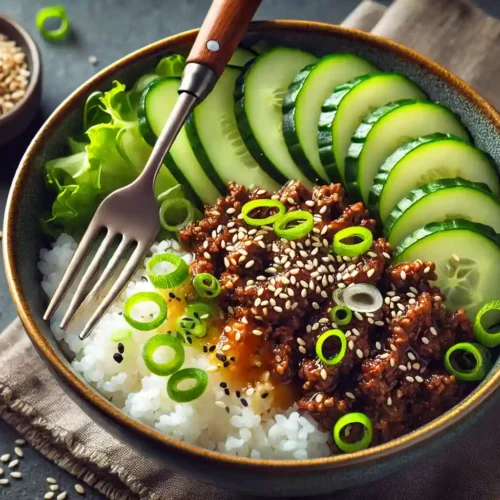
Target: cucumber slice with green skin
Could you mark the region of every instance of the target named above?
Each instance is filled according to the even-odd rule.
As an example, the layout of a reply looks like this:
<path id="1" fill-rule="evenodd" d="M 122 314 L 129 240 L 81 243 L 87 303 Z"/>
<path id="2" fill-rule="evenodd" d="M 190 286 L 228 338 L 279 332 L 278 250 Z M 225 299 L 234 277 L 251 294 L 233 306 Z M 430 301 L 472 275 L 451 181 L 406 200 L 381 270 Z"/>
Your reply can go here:
<path id="1" fill-rule="evenodd" d="M 280 187 L 259 165 L 251 155 L 245 145 L 237 127 L 234 106 L 233 93 L 236 81 L 241 73 L 241 69 L 227 66 L 215 87 L 205 100 L 196 107 L 186 124 L 186 131 L 194 152 L 204 168 L 206 160 L 212 165 L 220 179 L 226 184 L 233 181 L 248 187 L 255 185 L 272 192 L 276 191 Z"/>
<path id="2" fill-rule="evenodd" d="M 206 170 L 201 166 L 193 152 L 186 133 L 185 127 L 183 127 L 171 147 L 164 162 L 178 181 L 187 189 L 191 189 L 204 204 L 211 204 L 215 202 L 225 188 L 215 172 L 207 168 Z M 153 147 L 177 100 L 180 78 L 165 78 L 153 81 L 145 90 L 142 96 L 138 111 L 139 129 L 145 140 Z"/>
<path id="3" fill-rule="evenodd" d="M 232 56 L 228 64 L 228 65 L 232 66 L 241 67 L 245 66 L 248 62 L 256 57 L 257 53 L 242 47 L 238 47 Z"/>
<path id="4" fill-rule="evenodd" d="M 418 259 L 435 263 L 438 279 L 432 283 L 440 288 L 446 298 L 445 304 L 449 310 L 454 311 L 463 308 L 472 322 L 480 308 L 487 302 L 500 297 L 500 236 L 489 227 L 481 224 L 458 219 L 448 221 L 429 224 L 406 237 L 396 249 L 395 258 L 397 263 L 414 261 Z"/>
<path id="5" fill-rule="evenodd" d="M 474 182 L 485 183 L 495 195 L 500 193 L 500 181 L 493 160 L 486 154 L 477 148 L 454 136 L 442 134 L 433 134 L 409 142 L 400 147 L 384 162 L 375 178 L 369 197 L 369 206 L 372 211 L 379 214 L 380 220 L 384 223 L 398 202 L 411 191 L 433 181 L 458 177 Z"/>
<path id="6" fill-rule="evenodd" d="M 121 129 L 118 133 L 116 140 L 117 144 L 117 148 L 122 157 L 128 161 L 138 172 L 142 172 L 153 149 L 149 146 L 141 135 L 138 126 L 134 126 Z M 171 172 L 166 167 L 160 169 L 155 182 L 155 196 L 159 196 L 162 193 L 171 188 L 179 183 Z"/>
<path id="7" fill-rule="evenodd" d="M 374 179 L 384 161 L 398 148 L 411 139 L 439 132 L 452 134 L 469 141 L 469 134 L 455 114 L 440 104 L 419 100 L 401 100 L 381 107 L 366 117 L 353 135 L 346 159 L 345 168 L 346 181 L 349 193 L 367 203 Z"/>
<path id="8" fill-rule="evenodd" d="M 304 51 L 285 47 L 276 47 L 260 55 L 250 64 L 246 66 L 237 81 L 234 95 L 235 101 L 235 112 L 239 131 L 250 153 L 263 169 L 277 182 L 282 184 L 289 180 L 295 180 L 303 182 L 306 186 L 311 187 L 312 183 L 295 163 L 289 152 L 283 135 L 282 126 L 283 116 L 282 103 L 289 86 L 296 74 L 303 68 L 316 60 L 315 56 Z"/>
<path id="9" fill-rule="evenodd" d="M 338 86 L 324 104 L 319 118 L 318 141 L 321 161 L 331 180 L 344 182 L 345 176 L 345 158 L 348 152 L 352 137 L 364 118 L 374 110 L 391 102 L 406 99 L 427 99 L 425 93 L 415 84 L 402 75 L 395 73 L 374 73 L 369 75 L 362 76 L 342 85 Z"/>
<path id="10" fill-rule="evenodd" d="M 480 183 L 474 183 L 460 178 L 435 181 L 412 191 L 398 203 L 387 218 L 385 226 L 385 233 L 390 244 L 396 247 L 407 236 L 427 224 L 433 222 L 440 222 L 450 219 L 462 219 L 480 223 L 489 226 L 498 233 L 500 233 L 500 199 L 491 192 L 487 185 Z"/>
<path id="11" fill-rule="evenodd" d="M 342 54 L 332 54 L 325 56 L 315 63 L 304 68 L 296 76 L 289 88 L 283 103 L 283 132 L 290 154 L 294 160 L 312 181 L 316 178 L 328 182 L 329 178 L 320 158 L 318 143 L 318 122 L 320 118 L 322 106 L 335 87 L 358 76 L 374 72 L 378 69 L 363 58 L 353 54 Z"/>

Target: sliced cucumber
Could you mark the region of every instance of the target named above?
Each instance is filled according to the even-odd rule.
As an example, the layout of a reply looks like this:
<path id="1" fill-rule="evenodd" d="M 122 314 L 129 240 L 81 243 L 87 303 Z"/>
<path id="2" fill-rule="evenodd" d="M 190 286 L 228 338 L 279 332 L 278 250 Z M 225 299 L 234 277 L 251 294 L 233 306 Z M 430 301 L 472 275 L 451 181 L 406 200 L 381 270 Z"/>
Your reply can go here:
<path id="1" fill-rule="evenodd" d="M 249 61 L 256 57 L 257 53 L 251 50 L 242 47 L 238 47 L 232 56 L 228 64 L 232 66 L 241 67 L 245 66 Z"/>
<path id="2" fill-rule="evenodd" d="M 282 107 L 283 99 L 291 82 L 297 73 L 303 68 L 317 59 L 313 55 L 301 50 L 283 47 L 276 47 L 260 55 L 249 65 L 238 79 L 235 90 L 235 109 L 238 127 L 245 144 L 254 158 L 265 171 L 279 183 L 283 183 L 289 180 L 300 180 L 308 186 L 313 185 L 295 163 L 290 154 L 286 145 L 282 130 L 283 112 Z"/>
<path id="3" fill-rule="evenodd" d="M 381 107 L 366 117 L 353 135 L 346 159 L 345 172 L 346 180 L 350 193 L 367 203 L 370 190 L 381 165 L 398 147 L 412 139 L 438 132 L 449 133 L 469 141 L 469 135 L 456 115 L 440 104 L 419 100 L 401 100 Z"/>
<path id="4" fill-rule="evenodd" d="M 435 283 L 445 295 L 447 308 L 452 311 L 463 308 L 469 318 L 473 321 L 478 311 L 487 301 L 500 298 L 500 235 L 496 234 L 490 227 L 480 224 L 458 219 L 454 219 L 445 222 L 431 223 L 419 229 L 407 237 L 403 241 L 396 249 L 396 262 L 412 262 L 418 259 L 435 263 L 438 278 Z"/>
<path id="5" fill-rule="evenodd" d="M 436 180 L 460 177 L 473 182 L 480 182 L 486 184 L 496 194 L 500 194 L 500 183 L 493 160 L 486 154 L 477 148 L 462 140 L 450 135 L 440 134 L 433 134 L 409 142 L 400 147 L 384 162 L 375 178 L 369 197 L 369 205 L 372 210 L 378 213 L 381 221 L 385 222 L 390 213 L 401 199 L 414 189 Z"/>
<path id="6" fill-rule="evenodd" d="M 388 217 L 385 224 L 385 233 L 390 244 L 396 246 L 407 236 L 427 224 L 433 222 L 440 222 L 450 219 L 462 219 L 480 223 L 491 227 L 500 234 L 500 201 L 485 184 L 472 182 L 459 178 L 441 180 L 427 184 L 412 191 L 396 205 Z"/>
<path id="7" fill-rule="evenodd" d="M 341 53 L 324 56 L 318 61 L 306 67 L 296 75 L 288 90 L 283 103 L 283 133 L 291 156 L 311 179 L 311 169 L 313 177 L 328 181 L 328 176 L 320 158 L 318 144 L 318 123 L 321 113 L 321 107 L 334 88 L 356 77 L 377 71 L 376 67 L 364 59 L 354 54 L 347 54 Z"/>
<path id="8" fill-rule="evenodd" d="M 140 134 L 138 125 L 121 129 L 116 136 L 117 148 L 122 157 L 125 159 L 139 172 L 143 170 L 151 153 L 152 149 L 146 142 Z M 165 167 L 160 169 L 155 182 L 155 195 L 157 196 L 179 183 L 171 172 Z"/>
<path id="9" fill-rule="evenodd" d="M 370 113 L 382 106 L 392 102 L 404 99 L 426 99 L 424 92 L 415 84 L 402 75 L 395 73 L 376 73 L 362 76 L 342 85 L 338 86 L 324 104 L 319 118 L 318 143 L 321 161 L 331 180 L 344 181 L 345 175 L 345 158 L 348 152 L 352 137 L 364 118 Z"/>
<path id="10" fill-rule="evenodd" d="M 263 170 L 250 154 L 241 137 L 236 122 L 233 95 L 236 80 L 241 73 L 240 69 L 227 66 L 215 87 L 206 99 L 196 108 L 186 124 L 186 131 L 190 142 L 200 162 L 204 167 L 207 160 L 214 168 L 220 179 L 226 184 L 233 181 L 248 187 L 254 185 L 272 191 L 279 189 L 279 185 Z"/>
<path id="11" fill-rule="evenodd" d="M 226 188 L 218 177 L 215 171 L 202 167 L 194 154 L 186 134 L 184 126 L 179 133 L 168 154 L 165 163 L 178 181 L 186 187 L 186 183 L 204 204 L 213 204 Z M 154 145 L 177 100 L 177 92 L 180 82 L 180 78 L 166 78 L 153 81 L 142 94 L 138 112 L 139 124 L 141 134 L 150 145 Z"/>

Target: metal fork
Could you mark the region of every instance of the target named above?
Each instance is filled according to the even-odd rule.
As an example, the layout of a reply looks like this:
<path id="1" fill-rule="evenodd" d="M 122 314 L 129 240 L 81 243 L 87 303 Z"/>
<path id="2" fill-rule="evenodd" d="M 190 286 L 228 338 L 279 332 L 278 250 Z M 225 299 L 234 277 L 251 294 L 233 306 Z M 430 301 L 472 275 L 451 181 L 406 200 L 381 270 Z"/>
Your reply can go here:
<path id="1" fill-rule="evenodd" d="M 261 1 L 257 0 L 214 0 L 190 52 L 180 86 L 178 100 L 155 145 L 142 173 L 133 183 L 112 193 L 100 204 L 85 233 L 44 315 L 44 320 L 49 320 L 61 303 L 82 266 L 100 232 L 105 231 L 105 237 L 91 261 L 78 286 L 60 325 L 62 329 L 66 329 L 84 303 L 94 300 L 113 275 L 116 268 L 130 248 L 136 244 L 130 258 L 105 297 L 93 313 L 80 334 L 82 340 L 87 338 L 109 308 L 121 293 L 140 266 L 158 234 L 160 227 L 158 206 L 154 194 L 154 182 L 166 155 L 192 109 L 207 96 L 214 86 L 240 41 Z M 119 245 L 88 294 L 86 294 L 112 244 L 120 238 Z"/>

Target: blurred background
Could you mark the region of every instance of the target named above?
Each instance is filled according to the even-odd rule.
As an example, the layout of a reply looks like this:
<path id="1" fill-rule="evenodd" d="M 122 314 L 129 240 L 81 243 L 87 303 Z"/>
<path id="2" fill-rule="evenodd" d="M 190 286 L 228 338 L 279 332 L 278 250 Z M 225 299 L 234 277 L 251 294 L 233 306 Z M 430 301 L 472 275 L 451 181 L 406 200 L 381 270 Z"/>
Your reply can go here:
<path id="1" fill-rule="evenodd" d="M 35 26 L 35 17 L 38 10 L 52 3 L 40 0 L 0 0 L 0 14 L 5 14 L 17 21 L 33 36 L 39 47 L 43 66 L 43 91 L 40 111 L 32 124 L 24 134 L 0 149 L 0 214 L 2 218 L 6 198 L 11 180 L 18 163 L 27 146 L 42 123 L 61 102 L 66 97 L 81 84 L 101 69 L 129 53 L 145 45 L 178 32 L 199 27 L 210 5 L 210 0 L 62 0 L 58 2 L 66 8 L 71 23 L 72 35 L 67 42 L 60 44 L 50 44 L 41 37 Z M 255 19 L 301 19 L 338 24 L 360 4 L 362 0 L 263 0 Z M 47 488 L 46 477 L 55 477 L 63 489 L 71 491 L 71 498 L 77 497 L 73 489 L 76 480 L 28 448 L 25 452 L 24 479 L 9 489 L 0 489 L 0 499 L 42 499 Z M 0 271 L 0 332 L 15 318 L 16 314 L 10 298 L 2 267 Z M 16 432 L 0 419 L 0 456 L 13 448 L 15 439 L 19 438 Z M 474 0 L 477 4 L 490 14 L 500 18 L 500 0 Z M 86 499 L 104 498 L 87 490 Z M 390 5 L 391 0 L 378 0 L 385 5 Z"/>

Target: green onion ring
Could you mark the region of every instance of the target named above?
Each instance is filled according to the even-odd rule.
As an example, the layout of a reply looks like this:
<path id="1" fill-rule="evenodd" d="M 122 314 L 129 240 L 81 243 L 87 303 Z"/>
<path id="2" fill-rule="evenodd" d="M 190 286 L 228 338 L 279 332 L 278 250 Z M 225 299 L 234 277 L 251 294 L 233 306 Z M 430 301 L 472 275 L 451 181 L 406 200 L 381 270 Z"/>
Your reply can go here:
<path id="1" fill-rule="evenodd" d="M 141 331 L 151 331 L 161 326 L 167 317 L 167 308 L 166 303 L 162 296 L 155 292 L 140 292 L 133 295 L 127 299 L 124 305 L 123 315 L 128 324 L 134 328 Z M 133 319 L 131 313 L 133 307 L 142 302 L 152 302 L 158 305 L 159 309 L 158 315 L 153 320 L 145 322 Z"/>
<path id="2" fill-rule="evenodd" d="M 347 341 L 345 335 L 341 330 L 337 329 L 333 329 L 328 331 L 321 334 L 317 340 L 315 348 L 316 354 L 321 361 L 326 365 L 333 365 L 338 364 L 342 360 L 345 355 L 347 348 Z M 331 358 L 327 358 L 323 353 L 323 344 L 328 338 L 336 336 L 340 341 L 341 346 L 338 354 Z"/>
<path id="3" fill-rule="evenodd" d="M 122 328 L 124 329 L 120 329 L 113 331 L 110 337 L 110 340 L 114 342 L 122 342 L 127 340 L 132 337 L 132 332 L 130 329 Z"/>
<path id="4" fill-rule="evenodd" d="M 221 291 L 221 287 L 219 282 L 216 277 L 209 273 L 200 273 L 194 277 L 193 281 L 193 285 L 199 297 L 207 299 L 211 299 L 215 298 L 219 295 Z"/>
<path id="5" fill-rule="evenodd" d="M 378 288 L 372 285 L 364 283 L 356 283 L 344 289 L 341 297 L 344 305 L 353 311 L 364 313 L 372 313 L 381 309 L 384 302 L 382 295 Z"/>
<path id="6" fill-rule="evenodd" d="M 353 313 L 348 307 L 341 305 L 336 306 L 330 311 L 330 315 L 333 322 L 341 326 L 349 324 L 352 319 Z"/>
<path id="7" fill-rule="evenodd" d="M 177 232 L 185 227 L 194 220 L 194 208 L 190 201 L 184 198 L 171 198 L 165 200 L 162 204 L 159 211 L 159 216 L 162 227 L 168 231 Z M 179 222 L 172 223 L 169 217 L 175 216 L 179 218 Z"/>
<path id="8" fill-rule="evenodd" d="M 51 6 L 45 7 L 39 10 L 36 15 L 36 26 L 44 38 L 51 41 L 60 41 L 64 40 L 68 37 L 70 30 L 70 25 L 65 8 L 59 5 L 60 6 Z M 45 28 L 45 23 L 52 18 L 60 20 L 60 27 L 54 30 L 49 30 Z"/>
<path id="9" fill-rule="evenodd" d="M 193 336 L 199 338 L 204 338 L 207 334 L 207 329 L 206 322 L 201 321 L 189 316 L 180 316 L 177 321 L 177 329 L 184 337 L 189 336 Z"/>
<path id="10" fill-rule="evenodd" d="M 169 379 L 167 383 L 167 392 L 169 396 L 173 401 L 183 403 L 192 401 L 200 397 L 206 389 L 208 384 L 208 376 L 206 372 L 200 369 L 194 368 L 185 368 L 174 373 Z M 191 378 L 196 382 L 194 386 L 186 390 L 177 389 L 180 383 Z"/>
<path id="11" fill-rule="evenodd" d="M 184 363 L 185 357 L 184 347 L 180 341 L 174 336 L 167 334 L 158 334 L 149 338 L 145 344 L 143 350 L 143 357 L 145 365 L 151 373 L 161 376 L 168 376 L 178 371 Z M 164 346 L 171 348 L 174 352 L 172 359 L 164 363 L 157 363 L 154 359 L 154 354 L 157 348 Z"/>
<path id="12" fill-rule="evenodd" d="M 363 450 L 370 446 L 373 436 L 373 425 L 368 416 L 360 412 L 353 412 L 343 415 L 335 424 L 333 430 L 334 441 L 340 450 L 346 453 L 351 453 Z M 343 440 L 341 436 L 341 432 L 347 425 L 358 424 L 364 426 L 364 432 L 363 436 L 359 441 L 352 443 L 348 443 Z"/>
<path id="13" fill-rule="evenodd" d="M 157 199 L 158 203 L 161 203 L 168 199 L 176 198 L 180 198 L 184 197 L 184 192 L 182 187 L 180 184 L 176 184 L 176 185 L 164 191 L 158 195 Z"/>
<path id="14" fill-rule="evenodd" d="M 341 230 L 334 235 L 333 250 L 337 255 L 353 257 L 363 254 L 371 248 L 373 241 L 373 236 L 370 230 L 363 227 L 357 226 L 355 227 L 349 227 Z M 361 242 L 352 244 L 342 243 L 343 239 L 357 237 L 361 239 Z"/>
<path id="15" fill-rule="evenodd" d="M 198 303 L 189 304 L 187 307 L 186 312 L 188 316 L 193 317 L 197 320 L 206 320 L 209 316 L 213 314 L 214 310 L 211 305 L 204 302 L 196 302 Z"/>
<path id="16" fill-rule="evenodd" d="M 183 283 L 189 277 L 189 267 L 182 258 L 177 255 L 169 253 L 165 253 L 161 254 L 155 254 L 147 263 L 147 274 L 151 282 L 156 288 L 163 289 L 175 288 Z M 157 274 L 154 272 L 154 268 L 158 263 L 167 262 L 173 265 L 174 267 L 172 271 L 162 274 Z"/>
<path id="17" fill-rule="evenodd" d="M 446 370 L 458 380 L 467 381 L 478 381 L 483 379 L 491 367 L 491 356 L 489 350 L 480 344 L 475 343 L 463 342 L 454 345 L 447 350 L 444 361 Z M 473 368 L 467 369 L 463 369 L 456 366 L 456 360 L 453 358 L 461 351 L 464 353 L 472 355 L 474 364 Z"/>
<path id="18" fill-rule="evenodd" d="M 277 236 L 289 240 L 297 239 L 307 235 L 313 228 L 314 224 L 313 216 L 310 212 L 299 210 L 289 212 L 279 218 L 274 224 L 273 228 Z M 299 224 L 288 228 L 287 225 L 295 221 L 303 221 Z"/>
<path id="19" fill-rule="evenodd" d="M 474 324 L 474 331 L 476 339 L 479 342 L 483 345 L 490 348 L 497 347 L 500 343 L 500 300 L 491 300 L 484 305 L 477 314 Z"/>
<path id="20" fill-rule="evenodd" d="M 248 202 L 243 205 L 241 212 L 243 216 L 243 219 L 248 225 L 255 226 L 269 225 L 273 223 L 282 216 L 286 212 L 286 208 L 279 200 L 269 199 L 261 199 Z M 263 209 L 267 209 L 269 208 L 277 208 L 278 212 L 265 218 L 253 218 L 248 214 L 254 210 Z"/>

